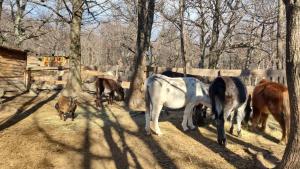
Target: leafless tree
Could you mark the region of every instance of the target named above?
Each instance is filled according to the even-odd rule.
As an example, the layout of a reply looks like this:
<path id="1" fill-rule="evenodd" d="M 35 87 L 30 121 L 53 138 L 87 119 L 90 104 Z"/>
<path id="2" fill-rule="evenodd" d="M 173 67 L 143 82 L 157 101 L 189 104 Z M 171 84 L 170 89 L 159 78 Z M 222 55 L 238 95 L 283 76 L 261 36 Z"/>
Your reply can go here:
<path id="1" fill-rule="evenodd" d="M 300 166 L 300 156 L 299 152 L 300 144 L 300 109 L 299 105 L 300 91 L 300 78 L 299 74 L 300 64 L 300 53 L 299 49 L 300 45 L 300 31 L 299 33 L 300 25 L 300 1 L 285 0 L 286 14 L 286 72 L 288 88 L 289 92 L 291 116 L 290 133 L 287 146 L 281 162 L 277 167 L 278 168 L 298 169 Z"/>
<path id="2" fill-rule="evenodd" d="M 126 104 L 129 108 L 134 109 L 139 109 L 144 107 L 144 94 L 143 87 L 145 79 L 144 68 L 145 70 L 145 53 L 148 48 L 149 48 L 152 28 L 153 20 L 154 18 L 155 0 L 138 0 L 138 27 L 137 31 L 136 50 L 134 70 L 134 73 L 131 80 L 131 83 L 129 96 Z"/>

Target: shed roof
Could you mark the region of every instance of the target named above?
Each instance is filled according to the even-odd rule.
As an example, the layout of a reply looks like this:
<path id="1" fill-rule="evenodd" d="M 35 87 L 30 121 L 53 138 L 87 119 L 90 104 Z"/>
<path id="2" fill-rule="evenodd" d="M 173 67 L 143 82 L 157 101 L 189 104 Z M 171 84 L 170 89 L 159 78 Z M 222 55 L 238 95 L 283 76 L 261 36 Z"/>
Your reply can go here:
<path id="1" fill-rule="evenodd" d="M 27 54 L 28 51 L 24 51 L 20 49 L 3 46 L 0 46 L 0 52 L 4 52 L 8 53 L 6 52 L 11 53 L 15 53 L 16 55 L 12 56 L 19 59 L 21 59 L 26 60 Z"/>

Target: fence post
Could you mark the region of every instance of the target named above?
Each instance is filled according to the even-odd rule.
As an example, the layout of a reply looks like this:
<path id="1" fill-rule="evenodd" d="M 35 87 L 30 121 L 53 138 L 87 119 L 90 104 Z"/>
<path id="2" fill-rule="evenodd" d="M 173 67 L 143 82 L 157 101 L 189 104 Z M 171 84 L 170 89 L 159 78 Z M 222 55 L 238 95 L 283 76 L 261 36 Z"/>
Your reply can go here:
<path id="1" fill-rule="evenodd" d="M 58 79 L 56 80 L 60 81 L 63 81 L 64 70 L 62 66 L 58 66 Z M 62 84 L 58 84 L 60 85 L 57 85 L 58 89 L 63 89 L 63 85 Z"/>
<path id="2" fill-rule="evenodd" d="M 31 86 L 31 68 L 28 68 L 27 70 L 26 68 L 24 80 L 25 84 L 25 87 L 27 92 L 30 90 Z"/>

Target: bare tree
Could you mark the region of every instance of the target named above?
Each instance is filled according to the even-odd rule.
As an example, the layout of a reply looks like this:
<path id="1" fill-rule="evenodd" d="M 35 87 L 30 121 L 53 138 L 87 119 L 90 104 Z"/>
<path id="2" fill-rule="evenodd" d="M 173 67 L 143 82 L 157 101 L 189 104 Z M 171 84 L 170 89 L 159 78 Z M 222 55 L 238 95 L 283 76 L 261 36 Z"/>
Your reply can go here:
<path id="1" fill-rule="evenodd" d="M 300 77 L 299 73 L 300 69 L 300 50 L 299 52 L 300 44 L 300 31 L 299 33 L 300 26 L 300 1 L 285 0 L 286 14 L 286 49 L 286 72 L 289 94 L 291 110 L 291 114 L 290 133 L 287 146 L 281 162 L 276 168 L 281 168 L 296 169 L 300 168 L 300 156 L 299 152 L 300 146 L 300 106 L 299 102 L 300 96 Z"/>
<path id="2" fill-rule="evenodd" d="M 126 105 L 130 108 L 133 109 L 139 109 L 144 107 L 144 95 L 143 84 L 145 80 L 145 75 L 144 71 L 145 67 L 145 53 L 148 48 L 149 48 L 152 28 L 154 16 L 155 2 L 155 0 L 139 0 L 138 3 L 138 27 L 137 31 L 136 52 L 135 58 L 134 73 L 131 82 L 129 97 L 128 97 Z"/>
<path id="3" fill-rule="evenodd" d="M 284 57 L 284 33 L 283 29 L 284 23 L 284 5 L 282 0 L 278 0 L 278 7 L 277 24 L 277 57 L 276 68 L 279 69 L 283 69 Z"/>
<path id="4" fill-rule="evenodd" d="M 2 14 L 3 4 L 4 0 L 0 0 L 0 24 L 3 24 L 1 22 Z M 0 30 L 0 44 L 1 46 L 4 40 L 1 29 Z"/>
<path id="5" fill-rule="evenodd" d="M 2 9 L 3 5 L 2 7 L 4 0 L 0 0 L 0 20 L 1 22 Z"/>
<path id="6" fill-rule="evenodd" d="M 71 43 L 70 44 L 70 58 L 69 67 L 70 69 L 69 78 L 66 85 L 66 95 L 71 95 L 75 93 L 76 92 L 80 92 L 82 91 L 81 84 L 81 76 L 80 72 L 81 60 L 81 41 L 80 37 L 81 31 L 82 18 L 83 10 L 83 0 L 73 0 L 71 1 L 72 7 L 72 18 L 71 22 L 70 39 Z"/>
<path id="7" fill-rule="evenodd" d="M 184 20 L 185 4 L 185 0 L 180 0 L 180 25 L 179 23 L 180 27 L 180 49 L 182 61 L 183 67 L 183 71 L 185 77 L 186 75 L 186 64 L 185 51 L 184 34 Z"/>

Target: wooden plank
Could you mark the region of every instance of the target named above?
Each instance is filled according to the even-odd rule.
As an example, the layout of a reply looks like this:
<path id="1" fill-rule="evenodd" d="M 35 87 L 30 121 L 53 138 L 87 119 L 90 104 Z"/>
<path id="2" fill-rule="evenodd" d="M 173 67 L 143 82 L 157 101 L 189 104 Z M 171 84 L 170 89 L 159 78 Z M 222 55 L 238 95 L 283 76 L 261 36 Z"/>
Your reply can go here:
<path id="1" fill-rule="evenodd" d="M 86 70 L 80 73 L 85 74 L 89 76 L 96 76 L 100 78 L 104 78 L 108 79 L 117 80 L 117 79 L 116 77 L 111 75 L 104 72 L 94 71 L 90 70 Z"/>
<path id="2" fill-rule="evenodd" d="M 217 77 L 220 72 L 221 76 L 246 76 L 246 77 L 250 76 L 263 77 L 280 76 L 284 76 L 285 72 L 284 70 L 272 70 L 270 69 L 266 70 L 260 69 L 254 70 L 250 70 L 230 69 L 204 69 L 192 68 L 188 68 L 186 73 L 197 76 L 212 77 Z M 152 71 L 156 73 L 161 73 L 167 70 L 173 71 L 176 72 L 183 73 L 183 68 L 176 68 L 158 67 L 148 67 L 144 70 L 148 71 Z"/>
<path id="3" fill-rule="evenodd" d="M 28 70 L 35 71 L 39 71 L 46 70 L 44 71 L 49 70 L 66 70 L 70 68 L 66 67 L 53 67 L 39 66 L 35 66 L 33 67 L 29 67 L 25 68 Z"/>
<path id="4" fill-rule="evenodd" d="M 121 86 L 121 87 L 125 89 L 129 89 L 130 87 L 130 82 L 128 81 L 122 81 Z"/>

